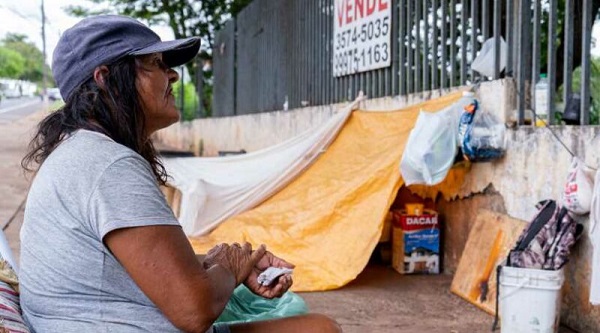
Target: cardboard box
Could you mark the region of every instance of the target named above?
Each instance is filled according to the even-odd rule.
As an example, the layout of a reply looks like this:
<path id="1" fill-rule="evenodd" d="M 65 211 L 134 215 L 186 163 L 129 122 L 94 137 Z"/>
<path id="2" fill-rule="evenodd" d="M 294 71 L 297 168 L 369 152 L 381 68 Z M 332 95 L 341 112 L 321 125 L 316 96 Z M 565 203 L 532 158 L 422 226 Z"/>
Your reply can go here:
<path id="1" fill-rule="evenodd" d="M 394 211 L 394 224 L 392 230 L 392 267 L 401 274 L 438 274 L 440 271 L 439 266 L 440 262 L 439 258 L 440 254 L 440 231 L 437 211 L 429 210 L 425 210 L 423 214 L 419 215 L 409 215 L 404 211 Z"/>

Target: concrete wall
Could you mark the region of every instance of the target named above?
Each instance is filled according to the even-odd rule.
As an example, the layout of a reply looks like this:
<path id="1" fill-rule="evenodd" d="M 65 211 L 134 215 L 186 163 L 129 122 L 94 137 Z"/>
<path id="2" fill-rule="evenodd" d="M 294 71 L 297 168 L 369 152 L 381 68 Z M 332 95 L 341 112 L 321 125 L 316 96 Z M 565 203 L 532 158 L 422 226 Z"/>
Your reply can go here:
<path id="1" fill-rule="evenodd" d="M 192 151 L 196 156 L 217 156 L 219 151 L 238 151 L 243 149 L 249 152 L 268 147 L 291 138 L 327 120 L 339 109 L 345 107 L 347 103 L 340 104 L 311 107 L 286 111 L 279 111 L 230 117 L 200 119 L 190 122 L 178 123 L 160 131 L 155 134 L 155 139 L 163 145 L 180 150 Z M 443 92 L 438 91 L 406 97 L 382 98 L 364 101 L 359 104 L 359 108 L 365 110 L 394 110 L 432 98 L 438 97 L 443 94 L 461 89 L 457 88 Z"/>
<path id="2" fill-rule="evenodd" d="M 487 208 L 529 221 L 535 213 L 535 205 L 538 201 L 550 198 L 559 199 L 571 160 L 571 156 L 546 128 L 522 127 L 506 129 L 507 153 L 503 160 L 493 163 L 473 164 L 461 188 L 454 193 L 445 194 L 450 200 L 438 200 L 437 205 L 446 223 L 444 232 L 445 250 L 444 266 L 447 273 L 455 271 L 470 230 L 479 208 Z M 294 136 L 327 119 L 340 105 L 334 105 L 226 118 L 198 120 L 188 124 L 179 124 L 158 133 L 157 137 L 162 143 L 181 149 L 190 149 L 198 155 L 213 156 L 220 150 L 241 150 L 252 151 L 272 145 Z M 571 262 L 567 266 L 562 317 L 564 323 L 582 332 L 600 332 L 600 307 L 593 307 L 588 304 L 591 269 L 591 244 L 585 233 L 574 249 Z M 556 134 L 570 150 L 592 167 L 600 166 L 600 152 L 597 148 L 600 143 L 600 127 L 590 126 L 553 127 Z M 484 83 L 476 94 L 483 108 L 496 114 L 501 121 L 508 123 L 514 121 L 514 85 L 511 80 Z M 375 99 L 361 103 L 360 108 L 370 110 L 398 109 L 422 100 L 439 96 L 439 92 L 408 97 Z M 587 229 L 588 219 L 583 217 L 581 221 Z"/>

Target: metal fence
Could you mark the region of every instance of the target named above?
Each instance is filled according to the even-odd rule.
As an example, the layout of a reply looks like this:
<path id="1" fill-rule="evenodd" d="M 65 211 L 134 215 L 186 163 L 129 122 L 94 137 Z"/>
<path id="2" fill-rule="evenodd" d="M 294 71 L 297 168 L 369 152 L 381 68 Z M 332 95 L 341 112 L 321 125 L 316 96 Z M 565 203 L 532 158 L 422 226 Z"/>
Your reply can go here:
<path id="1" fill-rule="evenodd" d="M 572 96 L 573 64 L 581 64 L 580 97 L 581 124 L 589 124 L 591 23 L 598 9 L 597 0 L 388 0 L 392 7 L 391 42 L 391 65 L 385 68 L 334 78 L 333 64 L 334 2 L 344 0 L 255 0 L 217 34 L 213 52 L 214 84 L 213 116 L 226 116 L 334 103 L 353 100 L 360 90 L 371 98 L 403 95 L 470 84 L 480 81 L 508 76 L 515 79 L 518 95 L 516 108 L 518 124 L 523 124 L 526 119 L 525 109 L 535 109 L 532 93 L 542 68 L 549 75 L 546 96 L 550 123 L 554 123 L 557 100 L 557 83 L 564 82 L 562 90 L 563 107 Z M 484 41 L 491 37 L 496 37 L 494 70 L 492 77 L 484 77 L 470 69 L 470 64 L 478 54 Z M 507 43 L 506 68 L 500 68 L 500 36 Z M 542 52 L 543 43 L 548 51 Z"/>

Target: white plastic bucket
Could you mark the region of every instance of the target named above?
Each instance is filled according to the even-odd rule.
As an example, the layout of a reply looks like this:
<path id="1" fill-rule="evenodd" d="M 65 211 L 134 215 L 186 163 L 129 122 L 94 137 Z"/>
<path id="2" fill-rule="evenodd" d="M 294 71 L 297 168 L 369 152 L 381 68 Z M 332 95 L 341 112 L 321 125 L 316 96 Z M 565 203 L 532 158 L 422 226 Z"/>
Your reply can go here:
<path id="1" fill-rule="evenodd" d="M 499 301 L 502 333 L 557 333 L 559 327 L 561 298 L 560 293 L 564 280 L 564 273 L 562 269 L 557 271 L 518 268 L 503 266 L 500 276 L 500 286 Z"/>

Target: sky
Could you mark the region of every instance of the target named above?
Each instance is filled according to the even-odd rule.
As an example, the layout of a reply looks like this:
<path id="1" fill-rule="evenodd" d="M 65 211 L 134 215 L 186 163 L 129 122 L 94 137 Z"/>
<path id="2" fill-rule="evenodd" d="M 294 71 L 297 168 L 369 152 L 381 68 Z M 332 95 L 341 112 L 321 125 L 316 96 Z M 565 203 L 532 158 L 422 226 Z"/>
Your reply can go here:
<path id="1" fill-rule="evenodd" d="M 4 37 L 8 32 L 24 34 L 42 50 L 42 43 L 41 28 L 42 24 L 41 15 L 41 0 L 0 0 L 0 39 Z M 46 26 L 47 56 L 47 63 L 51 64 L 53 50 L 59 39 L 61 33 L 78 22 L 80 18 L 72 17 L 65 13 L 64 8 L 69 5 L 79 5 L 87 7 L 93 6 L 92 2 L 85 0 L 44 0 L 44 4 L 47 21 Z M 173 34 L 169 27 L 163 26 L 153 26 L 152 29 L 164 40 L 168 40 L 173 39 Z"/>
<path id="2" fill-rule="evenodd" d="M 41 24 L 41 0 L 0 0 L 0 39 L 4 37 L 7 32 L 19 33 L 28 36 L 29 40 L 34 42 L 42 50 Z M 61 33 L 79 21 L 81 19 L 69 16 L 65 13 L 64 8 L 69 5 L 80 5 L 88 7 L 93 5 L 89 0 L 44 0 L 47 22 L 46 29 L 47 51 L 47 63 L 51 65 L 52 57 L 52 53 Z M 592 56 L 600 57 L 600 24 L 597 23 L 593 27 L 593 37 L 597 42 L 592 46 Z M 163 26 L 153 26 L 152 29 L 164 40 L 168 40 L 173 39 L 173 34 L 169 27 Z"/>

